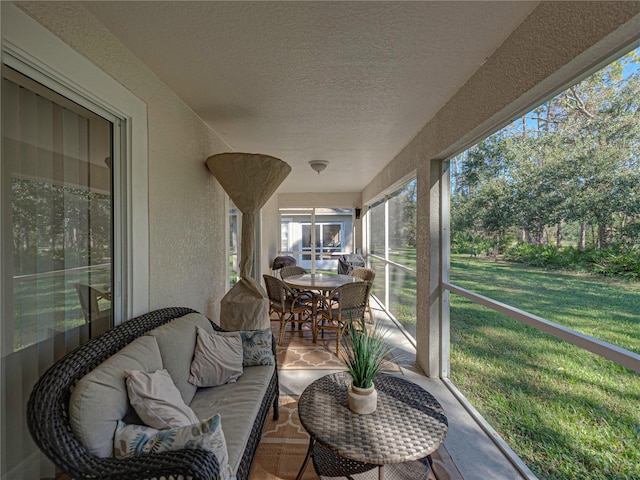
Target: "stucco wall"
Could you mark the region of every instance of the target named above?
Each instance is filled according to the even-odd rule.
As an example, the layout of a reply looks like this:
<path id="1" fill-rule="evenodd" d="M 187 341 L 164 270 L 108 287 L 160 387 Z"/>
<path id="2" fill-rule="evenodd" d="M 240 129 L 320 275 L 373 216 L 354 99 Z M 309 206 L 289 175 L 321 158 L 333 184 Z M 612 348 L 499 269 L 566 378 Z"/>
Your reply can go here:
<path id="1" fill-rule="evenodd" d="M 277 195 L 273 195 L 261 210 L 261 254 L 260 275 L 265 274 L 271 274 L 271 265 L 273 260 L 278 254 L 280 243 L 280 224 L 278 204 L 278 199 Z"/>
<path id="2" fill-rule="evenodd" d="M 224 206 L 225 193 L 206 168 L 204 161 L 208 156 L 230 149 L 185 104 L 79 3 L 20 2 L 16 5 L 120 83 L 147 104 L 148 114 L 149 255 L 149 309 L 177 305 L 190 307 L 218 319 L 219 301 L 226 289 L 225 266 L 225 226 L 227 215 Z"/>
<path id="3" fill-rule="evenodd" d="M 417 360 L 425 372 L 430 376 L 446 375 L 448 356 L 442 349 L 448 337 L 441 337 L 442 331 L 448 329 L 448 325 L 442 325 L 437 306 L 446 302 L 446 295 L 440 287 L 440 276 L 447 265 L 441 265 L 442 229 L 449 227 L 440 214 L 440 163 L 433 161 L 444 159 L 466 148 L 565 88 L 568 83 L 585 77 L 610 61 L 610 56 L 640 39 L 640 2 L 541 2 L 524 21 L 416 136 L 374 179 L 362 192 L 362 200 L 366 204 L 412 172 L 416 172 L 418 181 L 417 282 Z"/>
<path id="4" fill-rule="evenodd" d="M 361 205 L 361 193 L 283 193 L 278 195 L 278 204 L 279 208 L 296 207 L 296 208 L 315 207 L 331 207 L 354 208 Z"/>
<path id="5" fill-rule="evenodd" d="M 363 203 L 368 202 L 418 168 L 420 162 L 437 158 L 441 159 L 461 151 L 529 110 L 532 105 L 536 105 L 563 89 L 568 82 L 582 78 L 607 63 L 609 55 L 640 36 L 640 2 L 541 2 L 523 22 L 418 134 L 372 181 L 362 192 Z"/>

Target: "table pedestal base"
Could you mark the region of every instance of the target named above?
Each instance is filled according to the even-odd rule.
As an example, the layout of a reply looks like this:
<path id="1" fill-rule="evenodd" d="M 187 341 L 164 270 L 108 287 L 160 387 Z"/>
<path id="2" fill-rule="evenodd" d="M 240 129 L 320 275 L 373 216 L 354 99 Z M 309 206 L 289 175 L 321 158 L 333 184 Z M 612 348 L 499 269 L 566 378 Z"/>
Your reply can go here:
<path id="1" fill-rule="evenodd" d="M 298 480 L 302 478 L 310 457 L 312 458 L 314 467 L 321 480 L 404 480 L 408 479 L 415 480 L 436 480 L 432 475 L 428 459 L 426 458 L 420 460 L 389 465 L 378 465 L 359 462 L 347 459 L 336 454 L 312 439 L 304 462 L 296 478 Z"/>

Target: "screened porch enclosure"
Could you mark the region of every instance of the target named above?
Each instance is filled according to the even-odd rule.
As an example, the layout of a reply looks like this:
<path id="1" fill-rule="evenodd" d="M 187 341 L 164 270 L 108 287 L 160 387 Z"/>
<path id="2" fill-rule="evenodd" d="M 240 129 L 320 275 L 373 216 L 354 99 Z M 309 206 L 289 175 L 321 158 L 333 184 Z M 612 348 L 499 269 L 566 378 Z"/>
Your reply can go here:
<path id="1" fill-rule="evenodd" d="M 428 319 L 430 328 L 422 328 L 423 349 L 435 366 L 429 374 L 440 377 L 526 477 L 585 479 L 637 478 L 637 402 L 640 392 L 639 320 L 637 183 L 638 161 L 638 55 L 638 48 L 612 63 L 454 157 L 430 161 L 413 182 L 423 192 L 422 203 L 403 186 L 369 203 L 366 219 L 369 226 L 368 261 L 377 274 L 373 292 L 392 316 L 413 336 L 420 352 L 420 330 Z M 404 232 L 417 231 L 409 214 L 418 205 L 429 213 L 418 226 L 423 248 L 411 249 Z M 591 110 L 587 115 L 566 99 L 576 99 L 579 93 Z M 553 123 L 553 128 L 532 128 L 531 117 L 539 124 Z M 425 270 L 429 273 L 421 293 L 416 277 L 425 279 Z M 589 209 L 581 209 L 585 200 L 590 199 Z M 583 234 L 591 221 L 591 236 Z"/>
<path id="2" fill-rule="evenodd" d="M 413 179 L 370 206 L 367 215 L 369 246 L 369 264 L 376 272 L 376 280 L 371 291 L 414 339 L 416 335 L 416 233 L 417 193 L 417 180 Z"/>
<path id="3" fill-rule="evenodd" d="M 34 381 L 48 364 L 91 335 L 84 323 L 77 293 L 67 288 L 72 283 L 97 283 L 103 286 L 112 285 L 115 324 L 129 319 L 139 312 L 168 304 L 188 304 L 216 321 L 219 315 L 218 303 L 231 283 L 235 283 L 238 257 L 237 237 L 242 228 L 242 220 L 203 167 L 202 158 L 228 148 L 251 149 L 277 155 L 286 160 L 295 156 L 296 149 L 288 147 L 281 156 L 267 143 L 258 143 L 256 134 L 264 132 L 254 124 L 241 125 L 241 121 L 268 118 L 263 108 L 271 104 L 278 106 L 272 126 L 287 134 L 299 133 L 300 124 L 283 128 L 274 120 L 298 118 L 286 113 L 280 102 L 273 101 L 270 81 L 262 82 L 252 91 L 240 91 L 234 96 L 214 85 L 208 85 L 203 91 L 220 92 L 222 96 L 201 102 L 210 110 L 204 112 L 187 103 L 177 84 L 189 85 L 194 78 L 182 69 L 166 69 L 170 72 L 180 72 L 180 82 L 173 84 L 144 57 L 143 42 L 125 36 L 127 22 L 133 25 L 132 32 L 142 32 L 146 22 L 127 14 L 127 8 L 133 9 L 133 3 L 119 12 L 107 2 L 66 3 L 61 9 L 44 2 L 2 2 L 4 61 L 9 59 L 7 52 L 22 51 L 39 60 L 48 72 L 59 72 L 85 91 L 104 101 L 103 106 L 114 105 L 115 116 L 121 114 L 122 124 L 109 120 L 113 135 L 122 132 L 130 148 L 120 148 L 124 158 L 118 163 L 118 143 L 112 153 L 103 152 L 92 161 L 92 181 L 99 182 L 95 170 L 109 174 L 110 186 L 100 182 L 100 187 L 93 190 L 82 181 L 70 186 L 25 175 L 11 176 L 3 172 L 2 191 L 3 213 L 3 244 L 12 247 L 3 256 L 2 280 L 3 298 L 2 363 L 2 459 L 0 473 L 3 479 L 41 479 L 54 477 L 52 466 L 37 455 L 27 432 L 22 430 L 20 409 L 27 398 Z M 467 33 L 483 30 L 494 35 L 494 41 L 468 70 L 467 75 L 454 82 L 444 65 L 430 69 L 429 73 L 444 72 L 448 92 L 431 88 L 426 91 L 436 99 L 437 108 L 428 113 L 410 101 L 413 110 L 426 114 L 424 122 L 409 129 L 391 121 L 400 104 L 396 96 L 370 95 L 385 110 L 380 114 L 363 116 L 361 122 L 353 121 L 348 127 L 357 126 L 363 131 L 367 125 L 382 124 L 406 132 L 405 142 L 396 144 L 388 153 L 373 150 L 364 165 L 376 174 L 363 185 L 348 184 L 342 192 L 334 192 L 337 177 L 330 169 L 319 176 L 309 170 L 305 157 L 294 166 L 314 180 L 312 188 L 303 188 L 297 183 L 288 191 L 279 192 L 279 199 L 268 203 L 262 213 L 262 230 L 255 235 L 263 242 L 259 247 L 261 273 L 266 273 L 275 255 L 284 254 L 294 256 L 299 264 L 311 271 L 326 269 L 335 273 L 339 254 L 361 250 L 377 274 L 373 293 L 380 302 L 371 303 L 375 314 L 390 313 L 403 325 L 399 337 L 414 349 L 410 364 L 422 370 L 414 377 L 432 388 L 439 387 L 437 398 L 453 397 L 448 414 L 453 428 L 449 436 L 451 451 L 465 478 L 513 480 L 517 478 L 535 478 L 522 472 L 500 476 L 482 468 L 506 456 L 488 436 L 473 436 L 463 419 L 473 407 L 464 403 L 464 395 L 477 407 L 484 391 L 471 392 L 478 386 L 464 380 L 487 380 L 516 387 L 517 399 L 523 399 L 522 387 L 531 385 L 546 398 L 539 400 L 525 400 L 526 406 L 539 411 L 540 415 L 524 420 L 545 428 L 544 434 L 561 425 L 549 421 L 548 392 L 578 383 L 589 389 L 592 374 L 604 380 L 603 396 L 612 397 L 611 392 L 621 392 L 633 409 L 628 435 L 602 434 L 603 428 L 594 437 L 612 447 L 623 438 L 628 440 L 630 458 L 637 460 L 637 426 L 638 370 L 625 372 L 625 388 L 621 387 L 619 371 L 625 368 L 601 357 L 596 358 L 599 365 L 581 379 L 570 371 L 566 362 L 555 365 L 536 353 L 548 347 L 548 335 L 533 328 L 523 328 L 523 322 L 482 303 L 491 293 L 473 289 L 462 281 L 462 270 L 469 271 L 467 258 L 457 257 L 449 251 L 451 231 L 444 232 L 443 225 L 448 227 L 450 198 L 449 181 L 455 182 L 454 175 L 446 172 L 452 155 L 463 150 L 510 118 L 515 118 L 541 99 L 591 71 L 613 54 L 640 42 L 638 2 L 531 2 L 531 11 L 523 15 L 501 36 L 497 29 L 467 29 Z M 66 208 L 94 209 L 82 203 L 91 193 L 93 205 L 111 209 L 111 217 L 92 218 L 98 223 L 111 226 L 110 255 L 100 253 L 97 248 L 91 253 L 92 263 L 75 263 L 77 270 L 71 269 L 71 251 L 64 259 L 66 263 L 62 266 L 36 261 L 36 269 L 29 268 L 32 257 L 25 253 L 19 261 L 13 258 L 13 225 L 10 218 L 17 207 L 12 200 L 13 191 L 33 189 L 48 190 L 51 197 L 62 197 Z M 250 65 L 257 75 L 243 76 L 248 82 L 236 82 L 226 75 L 243 62 L 226 62 L 212 50 L 206 52 L 207 62 L 188 62 L 201 68 L 210 63 L 218 68 L 220 75 L 198 77 L 225 81 L 234 86 L 250 85 L 249 79 L 281 80 L 282 85 L 293 76 L 259 76 L 261 65 L 278 65 L 288 50 L 281 48 L 275 57 L 266 53 Z M 54 314 L 46 311 L 38 320 L 35 334 L 18 332 L 18 323 L 11 314 L 17 304 L 30 308 L 48 307 L 50 299 L 58 302 L 62 328 L 52 335 L 48 326 Z M 259 52 L 256 48 L 240 49 L 252 32 L 260 32 L 259 47 L 266 46 L 267 28 L 277 23 L 252 15 L 252 7 L 247 6 L 242 14 L 265 29 L 243 29 L 244 23 L 226 22 L 231 31 L 240 32 L 244 41 L 219 50 L 226 55 L 230 53 L 241 61 L 247 53 Z M 416 231 L 413 245 L 406 244 L 408 230 L 402 233 L 402 210 L 394 207 L 403 198 L 396 190 L 409 178 L 416 178 Z M 461 347 L 461 337 L 497 327 L 513 329 L 526 348 L 514 348 L 506 354 L 499 350 L 506 344 L 500 336 L 494 343 L 476 334 L 478 343 L 470 354 Z M 566 436 L 566 443 L 575 452 L 582 452 L 593 460 L 595 470 L 579 477 L 594 479 L 590 474 L 607 470 L 613 479 L 626 478 L 613 469 L 620 465 L 618 452 L 606 455 L 607 464 L 592 451 L 593 443 L 585 440 L 572 441 Z M 381 28 L 370 28 L 352 42 L 342 42 L 345 51 L 353 45 L 368 53 L 381 46 L 392 60 L 402 58 L 402 51 L 385 50 L 395 35 L 380 38 Z M 570 422 L 579 428 L 588 419 L 614 424 L 624 416 L 604 403 L 588 401 L 596 408 L 586 416 Z M 345 81 L 350 99 L 357 90 L 352 87 L 373 85 L 374 75 L 363 80 L 354 75 L 364 66 L 363 55 L 352 55 L 353 67 L 345 71 Z M 529 368 L 520 377 L 503 381 L 508 375 L 515 377 L 516 368 L 505 368 L 500 362 L 513 361 L 516 355 L 532 357 L 523 359 Z M 88 66 L 63 68 L 61 64 L 68 59 L 57 51 L 63 46 L 88 62 Z M 341 92 L 334 88 L 326 89 L 329 79 L 321 75 L 307 75 L 309 87 L 317 81 L 338 105 Z M 175 6 L 183 11 L 170 21 L 173 28 L 186 35 L 197 30 L 180 22 L 190 5 Z M 149 23 L 146 39 L 157 53 L 158 39 L 166 39 L 177 46 L 166 33 L 166 28 L 156 28 L 156 38 Z M 119 191 L 116 182 L 120 180 L 117 164 L 131 168 L 130 189 Z M 67 289 L 63 294 L 53 294 L 44 281 L 59 275 L 59 270 L 64 270 L 61 278 Z M 560 342 L 567 355 L 581 349 L 580 358 L 589 359 L 595 355 L 563 340 L 552 338 L 552 348 Z M 318 29 L 300 28 L 300 32 L 311 32 L 319 47 L 330 46 L 323 42 L 341 40 L 341 36 L 326 35 L 317 38 Z M 335 104 L 317 101 L 312 105 L 311 95 L 305 95 L 302 104 L 310 115 L 322 111 L 322 106 Z M 319 71 L 335 73 L 339 64 L 335 61 L 328 68 L 309 55 L 300 57 Z M 32 290 L 30 283 L 35 277 L 45 289 L 35 297 L 42 297 L 42 303 L 24 301 Z M 362 219 L 346 208 L 328 212 L 316 207 L 334 204 L 332 198 L 341 206 L 362 207 Z M 345 128 L 321 143 L 330 146 L 339 138 L 359 139 Z M 302 374 L 297 370 L 284 370 L 281 376 L 299 387 Z M 332 116 L 318 123 L 323 128 L 315 128 L 313 134 L 321 134 L 325 126 L 335 127 L 336 111 L 331 108 Z M 247 135 L 234 138 L 224 129 L 231 124 L 240 125 Z M 38 240 L 36 244 L 36 256 L 45 256 L 54 247 Z M 466 356 L 478 369 L 471 375 L 466 375 L 460 366 Z M 467 51 L 463 37 L 443 34 L 442 38 L 457 38 L 455 46 L 461 54 Z M 420 45 L 408 30 L 396 28 L 390 32 Z M 550 369 L 555 383 L 535 382 L 543 371 Z M 396 72 L 396 65 L 381 64 L 386 79 Z M 197 7 L 218 6 L 226 8 L 234 2 L 204 2 Z M 49 39 L 41 51 L 26 39 Z M 420 54 L 406 57 L 412 63 L 435 50 L 424 49 Z M 344 16 L 338 21 L 323 22 L 328 25 L 352 25 Z M 111 85 L 112 81 L 125 93 L 104 93 Z M 482 286 L 495 289 L 498 282 L 487 282 L 486 274 L 481 278 Z M 640 366 L 636 341 L 630 361 Z M 118 297 L 116 291 L 124 275 L 129 281 Z M 526 430 L 519 427 L 515 432 L 518 438 L 530 438 Z M 414 83 L 426 77 L 412 70 L 410 80 Z M 273 134 L 268 137 L 284 144 L 287 135 Z M 556 467 L 564 463 L 545 458 L 543 465 Z M 123 220 L 117 216 L 129 207 L 134 214 Z M 31 23 L 15 22 L 13 9 Z M 128 224 L 132 231 L 125 234 L 113 229 Z M 570 409 L 579 396 L 565 399 L 564 404 Z M 536 295 L 526 290 L 518 298 L 528 300 Z M 283 98 L 291 99 L 298 90 L 285 90 Z M 114 157 L 115 172 L 104 161 L 110 156 Z M 291 39 L 292 30 L 280 28 L 278 32 Z M 79 229 L 73 234 L 78 238 L 88 235 L 86 230 Z M 373 169 L 374 160 L 379 158 L 388 162 Z M 327 53 L 344 53 L 342 48 L 326 48 Z M 297 26 L 289 15 L 280 15 L 292 26 Z M 500 424 L 487 415 L 487 419 L 496 430 Z M 299 205 L 292 201 L 295 194 L 304 197 Z M 218 33 L 223 30 L 211 28 L 209 21 L 205 31 Z M 94 67 L 102 75 L 84 75 Z M 234 105 L 244 99 L 252 99 L 253 104 Z M 466 314 L 476 324 L 463 325 Z M 171 2 L 157 2 L 159 8 L 167 8 Z M 229 18 L 222 15 L 210 15 L 210 20 Z M 188 60 L 191 50 L 185 49 L 181 57 Z M 100 239 L 94 246 L 110 248 Z M 18 279 L 17 265 L 26 270 Z M 470 24 L 478 26 L 480 18 L 473 17 Z M 119 249 L 127 249 L 125 258 L 119 257 Z M 386 136 L 380 136 L 386 145 L 393 145 Z M 381 23 L 393 15 L 379 15 Z M 488 357 L 496 363 L 496 369 L 484 359 Z M 639 308 L 628 315 L 636 320 Z M 342 153 L 350 165 L 357 162 Z M 628 478 L 640 478 L 634 469 Z M 331 166 L 338 166 L 338 159 L 331 158 Z M 3 111 L 7 104 L 3 85 Z M 148 15 L 148 20 L 159 19 L 160 15 Z M 450 26 L 463 24 L 454 18 Z M 363 149 L 367 145 L 363 137 L 359 142 Z M 165 60 L 158 64 L 164 66 L 173 64 Z M 557 290 L 567 291 L 566 285 L 560 285 Z M 321 196 L 331 200 L 315 202 Z M 3 130 L 12 122 L 3 121 Z M 481 420 L 475 419 L 474 426 L 481 425 Z M 304 144 L 296 139 L 295 148 Z M 512 303 L 522 309 L 527 305 Z M 500 303 L 509 300 L 495 297 Z M 640 468 L 636 460 L 631 467 Z M 482 13 L 489 18 L 491 10 Z M 314 20 L 309 14 L 303 20 Z M 485 261 L 481 266 L 494 265 Z M 507 2 L 516 7 L 519 2 Z M 6 143 L 3 137 L 3 157 Z M 607 409 L 612 415 L 603 416 Z M 523 453 L 520 458 L 530 461 Z M 292 4 L 285 9 L 298 8 Z M 222 41 L 214 44 L 225 47 Z M 487 357 L 475 355 L 479 351 Z M 512 416 L 507 412 L 502 419 Z M 329 177 L 333 182 L 323 183 Z M 74 160 L 83 157 L 72 155 Z"/>

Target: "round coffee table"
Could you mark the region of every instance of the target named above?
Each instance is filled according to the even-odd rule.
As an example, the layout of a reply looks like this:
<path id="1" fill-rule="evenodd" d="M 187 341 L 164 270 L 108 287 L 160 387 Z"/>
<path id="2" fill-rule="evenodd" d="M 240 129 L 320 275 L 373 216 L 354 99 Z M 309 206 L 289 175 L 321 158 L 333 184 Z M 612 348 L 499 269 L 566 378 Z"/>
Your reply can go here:
<path id="1" fill-rule="evenodd" d="M 335 475 L 343 464 L 347 470 L 360 464 L 360 472 L 379 466 L 379 479 L 384 479 L 384 465 L 404 463 L 425 458 L 436 450 L 444 440 L 448 430 L 447 419 L 439 402 L 428 392 L 416 384 L 401 378 L 385 374 L 378 374 L 374 381 L 378 394 L 378 405 L 376 411 L 368 415 L 355 414 L 347 407 L 347 389 L 351 383 L 351 378 L 346 371 L 322 377 L 309 385 L 301 395 L 298 405 L 298 412 L 301 423 L 310 435 L 309 449 L 296 480 L 301 478 L 317 442 L 335 455 L 324 454 L 313 460 L 319 475 L 325 470 Z"/>

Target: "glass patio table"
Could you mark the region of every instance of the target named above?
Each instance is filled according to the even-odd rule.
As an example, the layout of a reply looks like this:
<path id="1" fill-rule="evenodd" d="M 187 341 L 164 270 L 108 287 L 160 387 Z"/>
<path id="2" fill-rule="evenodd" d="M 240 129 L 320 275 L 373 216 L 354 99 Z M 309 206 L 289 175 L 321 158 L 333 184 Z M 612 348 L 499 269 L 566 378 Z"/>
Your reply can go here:
<path id="1" fill-rule="evenodd" d="M 321 273 L 319 274 L 309 274 L 295 275 L 288 277 L 283 280 L 286 284 L 295 289 L 300 290 L 308 291 L 312 293 L 312 324 L 313 342 L 317 343 L 317 327 L 316 329 L 318 302 L 321 296 L 324 296 L 336 288 L 348 283 L 354 283 L 361 282 L 361 279 L 350 275 Z"/>

